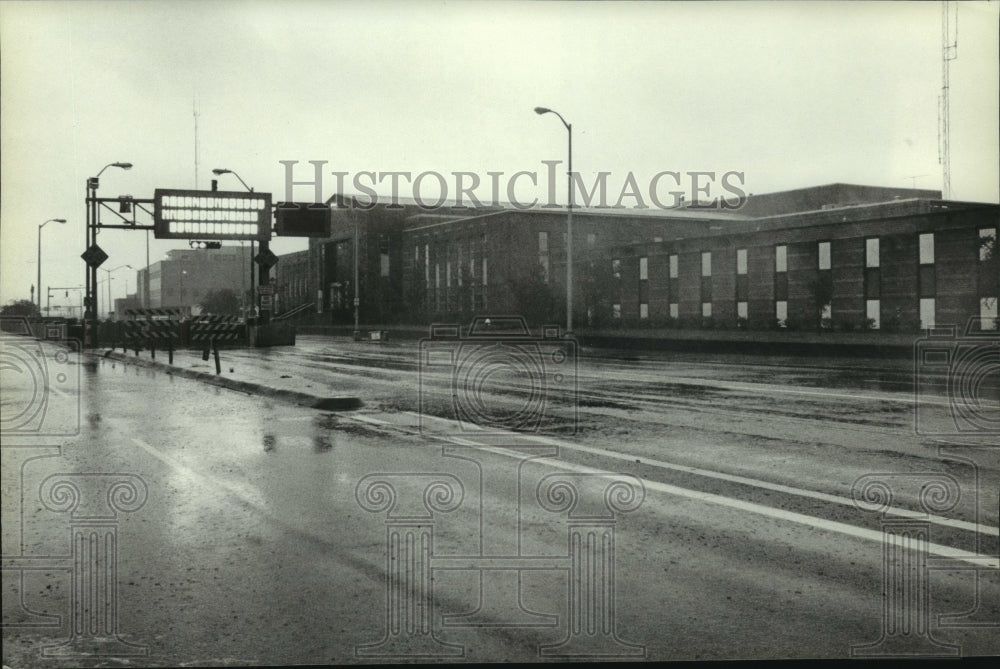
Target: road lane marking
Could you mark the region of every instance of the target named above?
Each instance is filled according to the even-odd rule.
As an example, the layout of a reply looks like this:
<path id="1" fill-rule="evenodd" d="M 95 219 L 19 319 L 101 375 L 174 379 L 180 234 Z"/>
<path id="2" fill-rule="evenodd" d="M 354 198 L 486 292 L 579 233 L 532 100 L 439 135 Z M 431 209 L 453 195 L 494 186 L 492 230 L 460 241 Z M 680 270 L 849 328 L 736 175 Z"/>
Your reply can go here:
<path id="1" fill-rule="evenodd" d="M 886 539 L 882 532 L 792 511 L 787 511 L 722 495 L 694 490 L 639 477 L 646 488 L 659 492 L 753 513 L 871 541 L 882 542 Z M 1000 558 L 987 556 L 940 544 L 928 543 L 928 551 L 936 556 L 958 560 L 981 567 L 1000 569 Z M 433 435 L 436 439 L 464 446 L 476 446 L 497 454 L 522 459 L 524 454 L 465 438 L 458 438 L 445 435 Z M 536 462 L 571 471 L 608 475 L 610 472 L 558 460 L 544 459 Z M 370 416 L 357 415 L 350 418 L 365 423 L 387 427 L 399 427 L 392 423 Z M 933 522 L 922 514 L 915 514 L 904 509 L 891 509 L 885 513 L 911 518 L 915 517 Z M 956 527 L 962 522 L 939 516 L 935 516 L 939 524 L 947 524 Z M 536 436 L 537 441 L 547 441 L 556 446 L 563 445 L 572 449 L 577 448 L 576 444 L 568 444 Z M 830 495 L 837 503 L 854 505 L 854 501 Z M 982 527 L 971 523 L 965 523 L 972 532 L 980 532 Z M 629 459 L 619 454 L 605 452 L 617 459 Z M 789 487 L 789 491 L 808 493 L 813 492 Z M 775 485 L 760 481 L 764 488 Z M 424 416 L 440 421 L 447 420 L 431 416 Z M 598 453 L 605 453 L 598 449 L 589 449 Z M 531 435 L 512 435 L 522 438 Z M 721 473 L 702 470 L 717 475 Z"/>
<path id="2" fill-rule="evenodd" d="M 693 474 L 787 494 L 814 499 L 846 506 L 856 507 L 854 500 L 845 497 L 773 483 L 757 479 L 647 458 L 634 454 L 625 454 L 563 441 L 539 435 L 529 435 L 513 433 L 502 433 L 504 437 L 521 439 L 528 438 L 541 443 L 624 461 Z M 904 518 L 917 519 L 925 519 L 935 524 L 991 536 L 1000 535 L 1000 527 L 953 519 L 933 514 L 926 514 L 905 509 L 891 508 L 884 513 Z M 430 416 L 421 416 L 413 412 L 401 412 L 418 418 L 431 419 L 450 424 L 454 424 L 451 420 Z"/>
<path id="3" fill-rule="evenodd" d="M 134 437 L 132 441 L 146 452 L 169 466 L 191 478 L 206 484 L 210 484 L 224 489 L 245 503 L 259 510 L 266 510 L 266 506 L 260 498 L 259 491 L 256 499 L 238 487 L 226 481 L 195 471 L 142 440 Z"/>

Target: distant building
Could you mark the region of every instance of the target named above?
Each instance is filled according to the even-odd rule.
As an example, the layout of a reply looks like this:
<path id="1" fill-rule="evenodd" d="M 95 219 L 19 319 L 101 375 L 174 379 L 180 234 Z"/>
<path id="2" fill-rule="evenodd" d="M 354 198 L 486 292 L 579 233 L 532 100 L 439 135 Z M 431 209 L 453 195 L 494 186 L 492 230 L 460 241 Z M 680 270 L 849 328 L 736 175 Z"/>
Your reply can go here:
<path id="1" fill-rule="evenodd" d="M 114 301 L 114 316 L 115 320 L 126 320 L 125 310 L 141 308 L 142 306 L 137 293 L 132 293 L 123 298 L 116 298 Z"/>
<path id="2" fill-rule="evenodd" d="M 314 273 L 310 261 L 311 256 L 308 250 L 278 256 L 280 261 L 271 269 L 271 282 L 274 286 L 274 315 L 280 315 L 304 304 L 309 304 L 314 309 L 316 298 Z"/>
<path id="3" fill-rule="evenodd" d="M 198 314 L 200 303 L 207 293 L 214 290 L 229 289 L 244 301 L 250 286 L 250 244 L 243 246 L 228 245 L 218 249 L 176 249 L 167 252 L 167 258 L 137 272 L 138 295 L 141 306 L 146 308 L 169 307 L 186 307 Z"/>

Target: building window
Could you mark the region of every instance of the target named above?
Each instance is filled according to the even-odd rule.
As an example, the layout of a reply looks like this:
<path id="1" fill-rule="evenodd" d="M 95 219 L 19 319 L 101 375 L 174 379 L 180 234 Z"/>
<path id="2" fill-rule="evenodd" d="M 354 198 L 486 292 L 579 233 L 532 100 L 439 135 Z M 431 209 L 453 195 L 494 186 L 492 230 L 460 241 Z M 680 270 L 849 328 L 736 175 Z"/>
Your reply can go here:
<path id="1" fill-rule="evenodd" d="M 440 290 L 441 284 L 441 280 L 440 263 L 435 263 L 435 288 Z"/>
<path id="2" fill-rule="evenodd" d="M 428 288 L 430 288 L 430 262 L 429 245 L 425 244 L 424 249 L 424 263 L 425 285 Z"/>
<path id="3" fill-rule="evenodd" d="M 587 236 L 587 245 L 590 247 L 594 247 L 596 243 L 596 234 L 594 233 L 588 233 Z"/>
<path id="4" fill-rule="evenodd" d="M 935 298 L 922 298 L 919 300 L 920 322 L 920 327 L 923 329 L 933 329 L 935 326 Z"/>
<path id="5" fill-rule="evenodd" d="M 639 311 L 640 319 L 648 319 L 649 315 L 648 310 L 648 303 L 640 303 L 639 307 Z"/>
<path id="6" fill-rule="evenodd" d="M 612 304 L 612 315 L 614 319 L 621 319 L 621 304 Z"/>
<path id="7" fill-rule="evenodd" d="M 979 257 L 980 261 L 988 261 L 996 257 L 996 252 L 997 228 L 981 228 L 979 231 Z"/>
<path id="8" fill-rule="evenodd" d="M 919 264 L 924 265 L 934 265 L 934 233 L 925 233 L 919 235 Z"/>
<path id="9" fill-rule="evenodd" d="M 748 319 L 748 302 L 744 301 L 737 302 L 737 314 L 738 318 L 744 319 Z"/>
<path id="10" fill-rule="evenodd" d="M 450 260 L 446 262 L 446 287 L 450 288 L 452 284 L 452 263 Z"/>
<path id="11" fill-rule="evenodd" d="M 648 280 L 648 257 L 639 257 L 639 280 Z"/>
<path id="12" fill-rule="evenodd" d="M 831 327 L 832 311 L 832 307 L 829 302 L 821 306 L 821 311 L 820 315 L 821 321 L 821 327 L 827 328 Z"/>
<path id="13" fill-rule="evenodd" d="M 670 318 L 675 319 L 679 318 L 679 307 L 678 303 L 669 303 L 669 312 Z"/>
<path id="14" fill-rule="evenodd" d="M 776 320 L 779 327 L 785 327 L 787 324 L 787 300 L 776 301 L 776 308 L 775 310 Z"/>
<path id="15" fill-rule="evenodd" d="M 778 273 L 787 272 L 787 245 L 779 245 L 775 247 L 775 271 Z"/>
<path id="16" fill-rule="evenodd" d="M 663 238 L 660 236 L 654 236 L 653 238 L 653 242 L 655 243 L 659 243 L 663 241 Z"/>
<path id="17" fill-rule="evenodd" d="M 538 234 L 538 248 L 539 264 L 541 268 L 542 276 L 542 281 L 547 284 L 549 281 L 549 233 L 546 231 L 540 231 Z"/>
<path id="18" fill-rule="evenodd" d="M 871 329 L 880 329 L 880 300 L 876 299 L 866 300 L 866 319 L 871 322 L 870 325 Z"/>
<path id="19" fill-rule="evenodd" d="M 712 316 L 712 302 L 702 302 L 702 317 L 708 318 Z"/>
<path id="20" fill-rule="evenodd" d="M 621 259 L 612 259 L 612 270 L 613 278 L 617 279 L 621 279 Z"/>
<path id="21" fill-rule="evenodd" d="M 998 315 L 998 310 L 997 306 L 998 298 L 995 296 L 991 297 L 984 297 L 980 298 L 980 317 L 981 321 L 980 325 L 981 329 L 989 331 L 998 329 L 997 321 Z"/>
<path id="22" fill-rule="evenodd" d="M 876 268 L 880 267 L 880 246 L 878 238 L 868 238 L 866 241 L 865 264 L 866 268 Z"/>
<path id="23" fill-rule="evenodd" d="M 818 247 L 818 270 L 831 270 L 831 242 L 819 242 Z"/>
<path id="24" fill-rule="evenodd" d="M 484 257 L 482 260 L 482 285 L 485 286 L 487 285 L 487 258 Z"/>
<path id="25" fill-rule="evenodd" d="M 737 257 L 736 255 L 737 263 L 737 275 L 747 275 L 747 249 L 743 249 L 737 249 Z"/>
<path id="26" fill-rule="evenodd" d="M 711 262 L 711 252 L 706 251 L 701 253 L 701 275 L 704 277 L 710 277 L 712 269 Z"/>
<path id="27" fill-rule="evenodd" d="M 675 253 L 669 256 L 669 278 L 678 278 L 678 257 Z"/>

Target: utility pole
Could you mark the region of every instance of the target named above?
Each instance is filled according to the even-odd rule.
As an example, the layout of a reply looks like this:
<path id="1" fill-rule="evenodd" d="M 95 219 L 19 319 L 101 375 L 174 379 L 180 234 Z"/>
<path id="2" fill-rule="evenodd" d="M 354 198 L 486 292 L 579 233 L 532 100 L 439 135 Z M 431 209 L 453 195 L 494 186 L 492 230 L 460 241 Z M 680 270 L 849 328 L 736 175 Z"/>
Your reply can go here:
<path id="1" fill-rule="evenodd" d="M 951 1 L 942 2 L 942 87 L 939 99 L 939 162 L 942 166 L 942 198 L 946 200 L 951 198 L 950 141 L 950 102 L 949 98 L 950 88 L 950 61 L 957 58 L 958 22 L 957 6 Z"/>

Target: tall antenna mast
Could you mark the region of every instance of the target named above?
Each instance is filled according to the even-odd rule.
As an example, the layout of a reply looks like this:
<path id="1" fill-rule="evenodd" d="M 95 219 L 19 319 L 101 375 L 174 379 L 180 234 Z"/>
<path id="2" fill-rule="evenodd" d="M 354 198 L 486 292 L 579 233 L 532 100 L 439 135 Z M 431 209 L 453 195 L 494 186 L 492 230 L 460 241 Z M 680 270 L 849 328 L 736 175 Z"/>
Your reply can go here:
<path id="1" fill-rule="evenodd" d="M 939 162 L 942 166 L 942 199 L 951 199 L 950 141 L 950 107 L 949 94 L 950 82 L 949 69 L 950 61 L 957 58 L 958 20 L 957 6 L 953 8 L 954 3 L 946 0 L 942 5 L 942 87 L 939 99 Z"/>
<path id="2" fill-rule="evenodd" d="M 198 119 L 199 115 L 198 108 L 197 96 L 195 96 L 193 102 L 194 134 L 194 189 L 198 190 L 198 178 L 199 156 L 198 129 Z"/>

